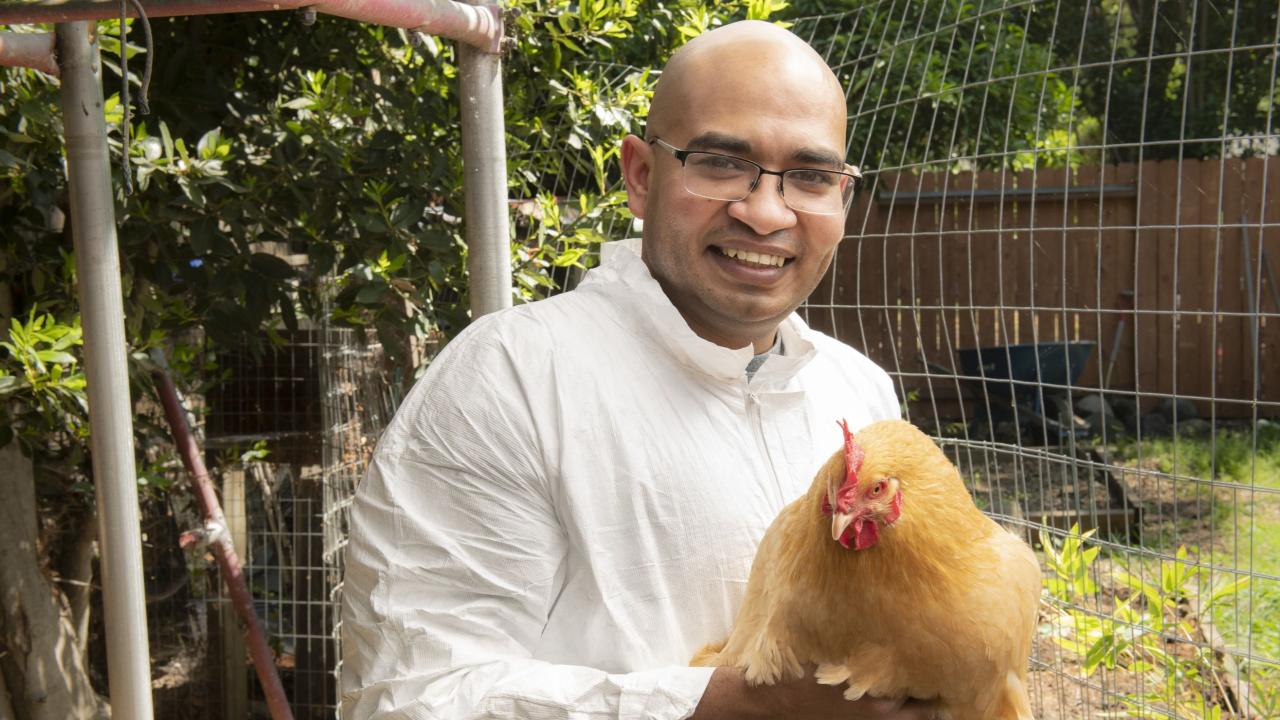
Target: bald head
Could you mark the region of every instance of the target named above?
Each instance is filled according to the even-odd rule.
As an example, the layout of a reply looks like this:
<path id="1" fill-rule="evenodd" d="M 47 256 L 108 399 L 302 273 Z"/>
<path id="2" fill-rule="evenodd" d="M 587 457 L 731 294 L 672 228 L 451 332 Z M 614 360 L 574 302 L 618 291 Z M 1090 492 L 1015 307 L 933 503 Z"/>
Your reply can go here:
<path id="1" fill-rule="evenodd" d="M 829 117 L 839 125 L 842 140 L 845 115 L 844 95 L 838 81 L 821 56 L 808 44 L 792 33 L 774 24 L 758 21 L 741 21 L 704 33 L 680 48 L 669 60 L 657 84 L 648 117 L 647 134 L 649 138 L 678 134 L 689 114 L 711 95 L 727 95 L 741 98 L 768 93 L 766 111 L 770 105 L 798 103 L 816 116 Z"/>

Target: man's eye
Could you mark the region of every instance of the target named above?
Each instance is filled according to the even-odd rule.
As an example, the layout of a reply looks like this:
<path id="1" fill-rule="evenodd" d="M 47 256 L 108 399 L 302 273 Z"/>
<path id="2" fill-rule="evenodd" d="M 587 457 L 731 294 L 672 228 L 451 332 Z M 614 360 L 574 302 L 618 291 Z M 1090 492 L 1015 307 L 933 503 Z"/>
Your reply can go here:
<path id="1" fill-rule="evenodd" d="M 796 170 L 788 171 L 787 176 L 790 181 L 811 188 L 832 186 L 835 182 L 835 175 L 829 172 L 818 170 L 802 170 Z"/>
<path id="2" fill-rule="evenodd" d="M 719 172 L 742 172 L 746 165 L 741 161 L 730 157 L 708 154 L 696 154 L 689 157 L 688 164 L 699 170 Z"/>

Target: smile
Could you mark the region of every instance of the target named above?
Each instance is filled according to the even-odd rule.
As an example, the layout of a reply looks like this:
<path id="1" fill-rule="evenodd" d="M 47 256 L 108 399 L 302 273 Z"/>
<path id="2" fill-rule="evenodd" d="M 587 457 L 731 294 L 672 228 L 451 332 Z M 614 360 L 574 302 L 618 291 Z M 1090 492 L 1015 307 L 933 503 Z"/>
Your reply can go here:
<path id="1" fill-rule="evenodd" d="M 789 259 L 780 256 L 741 250 L 730 248 L 717 248 L 720 253 L 725 256 L 736 260 L 743 263 L 756 265 L 766 267 L 782 267 Z"/>

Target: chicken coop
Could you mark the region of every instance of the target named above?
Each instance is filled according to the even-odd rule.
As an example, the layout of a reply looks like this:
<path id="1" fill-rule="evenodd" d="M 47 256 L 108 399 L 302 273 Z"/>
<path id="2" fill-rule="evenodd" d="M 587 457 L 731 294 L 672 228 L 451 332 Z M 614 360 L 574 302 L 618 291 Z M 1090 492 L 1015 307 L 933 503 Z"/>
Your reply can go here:
<path id="1" fill-rule="evenodd" d="M 268 638 L 294 718 L 333 718 L 337 699 L 339 600 L 349 504 L 381 431 L 395 410 L 397 383 L 390 379 L 380 344 L 354 329 L 323 326 L 282 334 L 283 344 L 267 351 L 231 350 L 216 359 L 224 378 L 203 400 L 203 447 L 215 467 L 228 530 L 241 557 L 254 608 Z M 164 718 L 269 717 L 268 706 L 248 657 L 242 627 L 207 547 L 183 528 L 200 527 L 199 508 L 179 493 L 143 506 L 147 601 L 156 714 Z"/>

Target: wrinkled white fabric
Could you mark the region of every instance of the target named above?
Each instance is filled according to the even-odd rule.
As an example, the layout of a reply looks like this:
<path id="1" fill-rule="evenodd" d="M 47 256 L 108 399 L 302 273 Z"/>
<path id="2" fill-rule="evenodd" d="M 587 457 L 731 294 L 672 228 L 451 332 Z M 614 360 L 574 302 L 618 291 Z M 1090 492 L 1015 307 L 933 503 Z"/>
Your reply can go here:
<path id="1" fill-rule="evenodd" d="M 698 647 L 726 636 L 744 590 L 756 545 L 778 510 L 807 489 L 817 468 L 843 443 L 837 421 L 845 417 L 853 428 L 900 414 L 891 380 L 863 355 L 807 327 L 795 314 L 781 326 L 783 354 L 771 355 L 748 382 L 744 371 L 753 351 L 724 349 L 695 336 L 653 280 L 632 242 L 606 245 L 603 263 L 573 292 L 480 318 L 448 345 L 409 395 L 380 442 L 353 508 L 343 606 L 343 717 L 351 720 L 406 718 L 682 719 L 693 713 L 712 671 L 685 666 Z"/>

